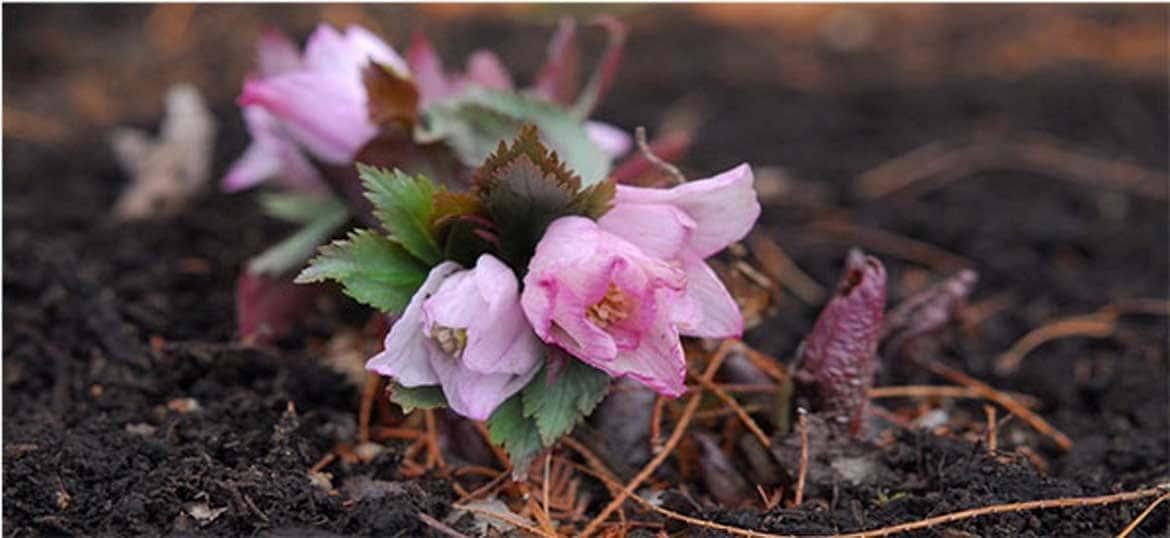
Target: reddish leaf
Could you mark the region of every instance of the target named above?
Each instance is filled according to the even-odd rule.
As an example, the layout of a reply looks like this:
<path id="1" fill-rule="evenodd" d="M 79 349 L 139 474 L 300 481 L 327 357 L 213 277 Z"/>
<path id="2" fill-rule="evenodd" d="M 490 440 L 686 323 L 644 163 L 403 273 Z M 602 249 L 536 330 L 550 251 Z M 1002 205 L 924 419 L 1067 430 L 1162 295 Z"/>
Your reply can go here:
<path id="1" fill-rule="evenodd" d="M 903 354 L 913 342 L 924 336 L 936 333 L 949 325 L 957 316 L 964 306 L 978 279 L 977 272 L 970 270 L 964 270 L 951 277 L 912 295 L 900 303 L 887 314 L 881 338 L 885 352 L 891 357 Z"/>
<path id="2" fill-rule="evenodd" d="M 798 379 L 814 387 L 818 397 L 818 409 L 839 425 L 848 427 L 849 435 L 857 435 L 860 430 L 877 366 L 877 347 L 883 321 L 886 291 L 886 274 L 883 266 L 877 258 L 866 256 L 856 248 L 848 253 L 845 270 L 834 295 L 822 310 L 811 332 L 802 346 Z"/>
<path id="3" fill-rule="evenodd" d="M 574 106 L 574 111 L 581 117 L 588 117 L 599 103 L 615 77 L 622 58 L 627 32 L 625 25 L 615 18 L 603 15 L 595 18 L 592 24 L 603 28 L 608 32 L 609 38 L 603 55 Z"/>
<path id="4" fill-rule="evenodd" d="M 236 304 L 237 326 L 241 339 L 248 343 L 263 345 L 269 344 L 289 335 L 299 319 L 304 317 L 316 298 L 325 288 L 320 285 L 302 285 L 293 283 L 293 275 L 275 278 L 255 273 L 244 271 L 237 280 Z"/>
<path id="5" fill-rule="evenodd" d="M 565 105 L 570 104 L 576 96 L 579 86 L 579 54 L 576 38 L 576 23 L 574 19 L 566 17 L 559 21 L 558 28 L 548 46 L 548 58 L 532 88 L 534 94 L 545 99 Z"/>
<path id="6" fill-rule="evenodd" d="M 414 81 L 393 71 L 393 69 L 372 62 L 363 69 L 362 75 L 368 98 L 367 104 L 370 121 L 377 125 L 399 125 L 406 129 L 412 129 L 418 118 L 419 90 Z"/>

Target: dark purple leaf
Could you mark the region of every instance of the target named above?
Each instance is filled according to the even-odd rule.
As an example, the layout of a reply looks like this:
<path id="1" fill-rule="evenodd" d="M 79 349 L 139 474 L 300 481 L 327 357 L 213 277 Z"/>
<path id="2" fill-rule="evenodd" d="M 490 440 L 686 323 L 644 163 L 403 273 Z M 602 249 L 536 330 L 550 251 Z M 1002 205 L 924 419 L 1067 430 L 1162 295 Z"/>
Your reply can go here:
<path id="1" fill-rule="evenodd" d="M 805 340 L 800 356 L 799 379 L 814 386 L 818 399 L 817 411 L 823 413 L 832 421 L 847 428 L 851 436 L 859 433 L 877 365 L 877 347 L 883 321 L 886 291 L 886 275 L 883 265 L 876 258 L 867 256 L 858 249 L 852 249 L 847 256 L 845 271 L 834 294 L 819 316 L 810 335 Z"/>
<path id="2" fill-rule="evenodd" d="M 237 281 L 236 311 L 238 332 L 243 341 L 260 345 L 266 345 L 289 335 L 298 320 L 304 317 L 316 298 L 325 288 L 320 285 L 310 285 L 294 284 L 292 275 L 274 278 L 261 274 L 243 271 Z"/>
<path id="3" fill-rule="evenodd" d="M 900 303 L 887 314 L 881 338 L 882 345 L 887 356 L 892 358 L 907 352 L 914 342 L 922 337 L 937 333 L 949 325 L 957 316 L 964 306 L 978 279 L 977 272 L 970 270 L 964 270 L 949 278 L 910 296 Z"/>
<path id="4" fill-rule="evenodd" d="M 532 88 L 534 94 L 543 98 L 566 106 L 573 101 L 579 88 L 579 54 L 576 38 L 576 21 L 566 16 L 559 21 L 558 28 L 548 46 L 548 58 Z"/>

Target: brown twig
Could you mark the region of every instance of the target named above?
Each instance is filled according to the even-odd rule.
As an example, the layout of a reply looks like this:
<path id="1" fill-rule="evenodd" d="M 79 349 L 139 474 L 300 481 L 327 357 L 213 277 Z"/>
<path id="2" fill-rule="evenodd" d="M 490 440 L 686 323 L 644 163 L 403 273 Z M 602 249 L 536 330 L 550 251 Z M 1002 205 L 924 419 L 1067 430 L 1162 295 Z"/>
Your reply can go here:
<path id="1" fill-rule="evenodd" d="M 660 395 L 657 395 L 651 415 L 651 423 L 649 440 L 651 453 L 656 454 L 662 451 L 661 430 L 661 424 L 663 412 L 666 403 L 666 399 Z"/>
<path id="2" fill-rule="evenodd" d="M 701 393 L 695 393 L 687 402 L 682 415 L 663 448 L 621 491 L 585 528 L 580 534 L 580 538 L 586 538 L 596 532 L 598 528 L 635 490 L 644 481 L 662 464 L 681 440 L 695 413 L 701 400 Z M 722 363 L 728 353 L 734 348 L 737 341 L 731 340 L 725 340 L 713 354 L 702 378 L 710 381 Z"/>
<path id="3" fill-rule="evenodd" d="M 855 182 L 856 191 L 871 200 L 898 192 L 929 179 L 934 179 L 928 187 L 932 190 L 962 178 L 975 176 L 981 172 L 999 170 L 1017 170 L 1030 171 L 1041 175 L 1094 185 L 1103 185 L 1160 200 L 1167 199 L 1166 173 L 1153 170 L 1132 162 L 1095 157 L 1088 149 L 1073 147 L 1048 135 L 1036 133 L 999 134 L 991 136 L 978 133 L 967 140 L 946 142 L 933 142 L 884 163 L 859 176 Z M 915 190 L 919 196 L 929 189 L 925 187 Z"/>
<path id="4" fill-rule="evenodd" d="M 753 364 L 767 375 L 782 384 L 788 381 L 788 376 L 781 368 L 777 359 L 756 350 L 741 341 L 735 341 L 733 345 L 734 349 L 744 354 Z"/>
<path id="5" fill-rule="evenodd" d="M 326 467 L 336 459 L 336 454 L 333 452 L 329 452 L 311 467 L 308 471 L 309 474 L 318 473 Z"/>
<path id="6" fill-rule="evenodd" d="M 359 413 L 359 432 L 358 437 L 360 443 L 368 442 L 370 438 L 370 432 L 369 425 L 373 407 L 373 404 L 377 397 L 381 383 L 381 376 L 371 372 L 367 374 L 366 383 L 363 392 Z"/>
<path id="7" fill-rule="evenodd" d="M 455 509 L 475 513 L 505 522 L 538 536 L 556 538 L 556 534 L 550 534 L 540 529 L 529 524 L 516 515 L 500 513 L 464 504 L 455 504 L 451 506 Z"/>
<path id="8" fill-rule="evenodd" d="M 461 496 L 456 503 L 464 503 L 477 498 L 487 493 L 504 482 L 510 475 L 510 470 L 505 470 L 489 482 L 465 495 Z"/>
<path id="9" fill-rule="evenodd" d="M 471 538 L 466 535 L 457 531 L 449 526 L 423 512 L 417 512 L 416 517 L 429 527 L 442 534 L 451 538 Z"/>
<path id="10" fill-rule="evenodd" d="M 987 419 L 987 449 L 990 454 L 994 454 L 997 450 L 997 439 L 998 423 L 996 417 L 996 408 L 991 405 L 984 405 L 984 409 Z"/>
<path id="11" fill-rule="evenodd" d="M 491 450 L 496 458 L 506 470 L 512 467 L 510 459 L 504 449 L 492 442 L 490 433 L 483 422 L 472 422 L 477 431 Z"/>
<path id="12" fill-rule="evenodd" d="M 702 387 L 712 392 L 730 408 L 744 425 L 760 442 L 764 447 L 771 447 L 771 441 L 758 425 L 737 401 L 725 390 L 711 381 L 707 380 L 701 376 L 695 375 L 692 371 L 692 375 Z"/>
<path id="13" fill-rule="evenodd" d="M 1107 338 L 1114 334 L 1119 313 L 1115 308 L 1107 307 L 1100 311 L 1087 315 L 1064 318 L 1048 323 L 1029 332 L 994 360 L 994 371 L 1000 375 L 1009 375 L 1017 370 L 1027 354 L 1041 345 L 1055 339 L 1078 336 L 1096 338 Z"/>
<path id="14" fill-rule="evenodd" d="M 798 408 L 798 419 L 801 442 L 801 451 L 800 464 L 796 488 L 793 501 L 794 507 L 799 506 L 803 503 L 804 490 L 808 467 L 808 448 L 809 450 L 807 415 L 806 411 L 802 408 Z"/>
<path id="15" fill-rule="evenodd" d="M 1111 504 L 1146 498 L 1166 492 L 1170 488 L 1170 484 L 1163 484 L 1152 488 L 1097 497 L 1065 498 L 1013 503 L 970 509 L 912 522 L 860 532 L 832 535 L 836 538 L 876 538 L 928 528 L 967 519 L 1003 513 L 1043 509 L 1082 507 Z M 666 517 L 694 525 L 752 538 L 798 538 L 794 535 L 783 535 L 750 530 L 691 517 L 660 507 L 639 496 L 633 496 L 632 499 Z"/>
<path id="16" fill-rule="evenodd" d="M 936 397 L 943 398 L 987 399 L 985 393 L 966 386 L 905 385 L 899 386 L 875 387 L 870 390 L 869 395 L 871 399 L 894 398 L 904 397 L 909 398 L 919 397 L 924 398 Z M 1013 392 L 1005 392 L 1026 407 L 1033 408 L 1040 405 L 1040 401 L 1034 396 Z"/>
<path id="17" fill-rule="evenodd" d="M 1154 501 L 1128 525 L 1119 533 L 1116 538 L 1127 538 L 1156 508 L 1160 504 L 1170 498 L 1170 490 L 1168 492 L 1159 497 Z"/>
<path id="18" fill-rule="evenodd" d="M 810 226 L 813 230 L 825 233 L 839 240 L 858 245 L 866 249 L 886 254 L 924 265 L 942 273 L 950 273 L 963 269 L 977 266 L 973 261 L 933 245 L 876 228 L 858 226 L 835 217 L 816 220 Z"/>
<path id="19" fill-rule="evenodd" d="M 1135 491 L 1095 497 L 1065 498 L 1004 504 L 965 510 L 913 522 L 891 526 L 873 530 L 839 535 L 837 538 L 875 538 L 927 528 L 971 518 L 1003 513 L 1043 509 L 1096 506 L 1135 500 L 1150 497 L 1166 491 L 1170 484 L 1163 484 L 1156 487 Z"/>
<path id="20" fill-rule="evenodd" d="M 647 141 L 646 132 L 644 126 L 638 126 L 635 130 L 635 140 L 642 156 L 656 168 L 665 173 L 674 180 L 675 185 L 683 184 L 687 181 L 685 177 L 677 167 L 665 161 L 653 153 Z"/>
<path id="21" fill-rule="evenodd" d="M 433 465 L 437 466 L 440 471 L 445 473 L 447 469 L 447 464 L 441 453 L 439 442 L 439 438 L 433 409 L 427 409 L 423 411 L 426 428 L 427 448 L 428 454 L 427 458 L 428 462 L 428 466 Z"/>
<path id="22" fill-rule="evenodd" d="M 812 305 L 818 305 L 823 302 L 826 294 L 824 287 L 802 270 L 798 266 L 776 242 L 759 232 L 752 232 L 747 239 L 754 255 L 761 263 L 763 271 L 786 288 L 795 296 L 807 304 Z"/>
<path id="23" fill-rule="evenodd" d="M 966 374 L 936 362 L 918 361 L 920 365 L 935 373 L 952 381 L 968 387 L 983 394 L 986 398 L 1002 406 L 1010 412 L 1018 416 L 1039 432 L 1048 436 L 1054 440 L 1061 449 L 1068 450 L 1072 445 L 1072 441 L 1064 434 L 1010 396 L 993 388 L 986 384 L 971 377 Z"/>

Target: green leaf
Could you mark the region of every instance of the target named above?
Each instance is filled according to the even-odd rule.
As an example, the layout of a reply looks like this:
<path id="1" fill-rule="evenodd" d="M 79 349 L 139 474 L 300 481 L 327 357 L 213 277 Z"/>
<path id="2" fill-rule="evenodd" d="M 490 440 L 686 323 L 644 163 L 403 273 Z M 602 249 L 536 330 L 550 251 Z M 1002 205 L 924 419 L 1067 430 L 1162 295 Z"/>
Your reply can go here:
<path id="1" fill-rule="evenodd" d="M 430 221 L 434 209 L 433 196 L 438 188 L 424 176 L 412 177 L 396 169 L 392 172 L 358 163 L 357 168 L 366 190 L 366 196 L 374 206 L 374 214 L 390 234 L 410 253 L 430 266 L 436 264 L 442 259 L 439 246 L 431 234 Z"/>
<path id="2" fill-rule="evenodd" d="M 250 261 L 247 268 L 249 272 L 274 276 L 280 276 L 303 266 L 318 248 L 334 235 L 337 229 L 349 220 L 349 212 L 345 205 L 335 198 L 314 201 L 289 196 L 280 198 L 274 197 L 268 199 L 265 208 L 271 215 L 282 214 L 289 220 L 295 222 L 306 222 L 302 228 L 284 240 L 269 248 Z"/>
<path id="3" fill-rule="evenodd" d="M 304 224 L 318 220 L 323 216 L 346 211 L 345 203 L 335 196 L 298 193 L 263 193 L 257 197 L 264 213 L 271 217 L 289 222 Z"/>
<path id="4" fill-rule="evenodd" d="M 447 402 L 443 392 L 439 386 L 405 387 L 395 383 L 389 391 L 391 401 L 399 405 L 404 413 L 409 413 L 415 409 L 429 409 L 446 406 Z"/>
<path id="5" fill-rule="evenodd" d="M 534 126 L 525 126 L 511 145 L 500 143 L 498 148 L 473 175 L 473 191 L 482 198 L 485 211 L 494 224 L 501 257 L 520 272 L 525 269 L 531 256 L 549 224 L 555 219 L 569 215 L 581 215 L 596 219 L 609 210 L 615 190 L 613 179 L 600 182 L 582 191 L 580 178 L 568 170 L 561 161 L 540 142 L 537 130 Z"/>
<path id="6" fill-rule="evenodd" d="M 579 421 L 590 414 L 599 402 L 606 396 L 610 379 L 607 374 L 576 359 L 568 359 L 565 366 L 551 383 L 547 366 L 521 391 L 524 416 L 532 418 L 535 422 L 545 446 L 551 445 L 562 436 L 570 432 Z"/>
<path id="7" fill-rule="evenodd" d="M 523 472 L 536 454 L 543 448 L 540 434 L 534 421 L 524 416 L 521 396 L 517 394 L 508 399 L 498 407 L 488 419 L 487 424 L 492 442 L 505 448 L 513 465 L 514 472 Z"/>
<path id="8" fill-rule="evenodd" d="M 358 230 L 350 233 L 347 240 L 336 241 L 319 249 L 320 254 L 312 260 L 296 279 L 297 284 L 333 280 L 341 283 L 346 294 L 358 301 L 383 311 L 396 313 L 401 312 L 426 277 L 428 269 L 412 256 L 399 244 L 371 230 Z"/>
<path id="9" fill-rule="evenodd" d="M 603 180 L 608 176 L 611 164 L 610 157 L 588 137 L 583 121 L 574 116 L 569 110 L 552 103 L 517 93 L 475 86 L 458 96 L 431 104 L 423 112 L 423 121 L 415 134 L 421 143 L 445 139 L 468 167 L 477 166 L 496 149 L 500 141 L 515 138 L 524 122 L 539 127 L 545 143 L 558 153 L 572 171 L 582 177 L 582 186 L 587 187 Z"/>

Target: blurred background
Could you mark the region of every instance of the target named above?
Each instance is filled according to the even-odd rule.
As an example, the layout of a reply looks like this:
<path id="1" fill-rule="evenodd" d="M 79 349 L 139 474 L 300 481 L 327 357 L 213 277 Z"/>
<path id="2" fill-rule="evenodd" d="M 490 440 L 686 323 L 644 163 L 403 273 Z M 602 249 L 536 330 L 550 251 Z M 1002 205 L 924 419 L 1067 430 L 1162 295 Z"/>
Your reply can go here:
<path id="1" fill-rule="evenodd" d="M 997 85 L 1021 80 L 1062 85 L 1062 81 L 1109 80 L 1116 89 L 1117 122 L 1133 123 L 1130 128 L 1164 128 L 1164 121 L 1133 97 L 1165 85 L 1167 72 L 1167 10 L 1166 6 L 788 5 L 476 5 L 442 4 L 405 6 L 347 5 L 140 5 L 12 5 L 4 7 L 4 137 L 39 144 L 58 144 L 87 139 L 93 130 L 125 123 L 151 123 L 161 114 L 161 95 L 170 84 L 183 81 L 197 84 L 229 124 L 241 124 L 231 105 L 252 62 L 253 45 L 259 30 L 266 25 L 282 28 L 303 40 L 318 22 L 365 25 L 402 50 L 414 30 L 425 29 L 450 65 L 458 65 L 470 49 L 484 47 L 496 50 L 522 81 L 531 78 L 543 60 L 545 41 L 562 15 L 588 16 L 606 11 L 622 18 L 632 27 L 626 58 L 607 109 L 649 125 L 673 101 L 696 93 L 706 98 L 714 122 L 726 124 L 726 115 L 759 108 L 784 109 L 782 92 L 762 96 L 762 90 L 834 95 L 863 92 L 931 92 L 939 95 L 936 107 L 948 107 L 946 88 L 967 84 L 986 85 L 984 103 L 964 103 L 966 118 L 987 116 L 999 101 L 1011 99 L 1010 90 L 991 91 Z M 739 157 L 778 156 L 780 125 L 793 120 L 782 113 L 734 127 L 770 137 L 740 151 Z M 1141 157 L 1157 158 L 1165 148 L 1146 148 Z M 1076 115 L 1077 101 L 1069 100 L 1061 111 Z M 904 128 L 934 128 L 906 118 Z M 858 150 L 837 142 L 831 150 Z M 636 111 L 620 108 L 636 101 Z"/>
<path id="2" fill-rule="evenodd" d="M 476 48 L 495 50 L 521 87 L 535 78 L 559 18 L 614 14 L 628 25 L 629 35 L 620 72 L 593 119 L 659 134 L 680 117 L 698 118 L 692 148 L 676 162 L 691 177 L 705 177 L 745 161 L 752 163 L 764 211 L 749 245 L 754 262 L 779 287 L 723 271 L 746 314 L 761 328 L 745 333 L 747 343 L 784 361 L 808 332 L 850 245 L 878 254 L 890 272 L 890 305 L 961 268 L 976 268 L 980 276 L 964 345 L 954 347 L 951 363 L 1001 389 L 1025 391 L 1048 403 L 1042 412 L 1078 443 L 1071 453 L 1046 452 L 1053 476 L 1075 479 L 1089 493 L 1163 482 L 1166 468 L 1166 298 L 1170 267 L 1167 217 L 1169 8 L 1164 5 L 548 5 L 15 5 L 3 5 L 3 144 L 5 501 L 5 524 L 49 535 L 160 535 L 180 528 L 179 505 L 202 488 L 227 498 L 221 475 L 251 481 L 258 506 L 278 523 L 321 524 L 350 536 L 367 524 L 380 536 L 397 527 L 383 504 L 367 501 L 368 519 L 350 514 L 336 497 L 314 505 L 300 466 L 268 458 L 271 433 L 292 400 L 305 415 L 302 458 L 309 463 L 351 435 L 359 391 L 342 389 L 317 360 L 342 331 L 363 326 L 369 311 L 329 303 L 304 320 L 303 344 L 260 352 L 236 347 L 235 286 L 242 264 L 292 230 L 260 212 L 252 194 L 220 194 L 217 180 L 249 142 L 235 101 L 253 61 L 256 39 L 265 26 L 281 28 L 301 43 L 320 22 L 365 25 L 402 52 L 417 30 L 425 30 L 451 70 Z M 219 123 L 211 166 L 213 182 L 187 212 L 165 219 L 118 224 L 107 216 L 130 180 L 114 159 L 107 137 L 118 125 L 157 130 L 166 89 L 183 81 L 200 89 Z M 1012 375 L 997 375 L 991 360 L 1023 335 L 1052 321 L 1140 298 L 1159 304 L 1157 316 L 1127 320 L 1106 338 L 1066 338 L 1035 354 Z M 939 510 L 939 495 L 969 487 L 980 503 L 1005 490 L 1023 497 L 1068 495 L 1070 489 L 1045 477 L 1028 482 L 979 468 L 997 487 L 949 473 L 928 495 L 906 500 L 926 512 Z M 219 535 L 256 534 L 261 525 L 242 504 L 209 529 Z M 172 419 L 194 434 L 147 446 L 127 425 L 155 424 L 170 437 Z M 582 63 L 589 67 L 605 43 L 600 31 L 584 32 Z M 201 399 L 205 410 L 188 416 L 161 404 L 179 396 Z M 1130 520 L 1104 520 L 1104 510 L 1078 512 L 1088 522 L 1113 533 Z M 258 461 L 284 485 L 232 472 Z M 886 368 L 881 385 L 922 383 L 898 368 Z M 9 457 L 9 438 L 52 448 Z M 1052 512 L 1048 522 L 1076 524 L 1065 512 Z M 735 267 L 735 255 L 720 255 L 717 265 Z M 345 354 L 352 367 L 370 354 Z M 1038 447 L 1035 437 L 1011 442 Z M 225 447 L 207 458 L 205 447 Z"/>

